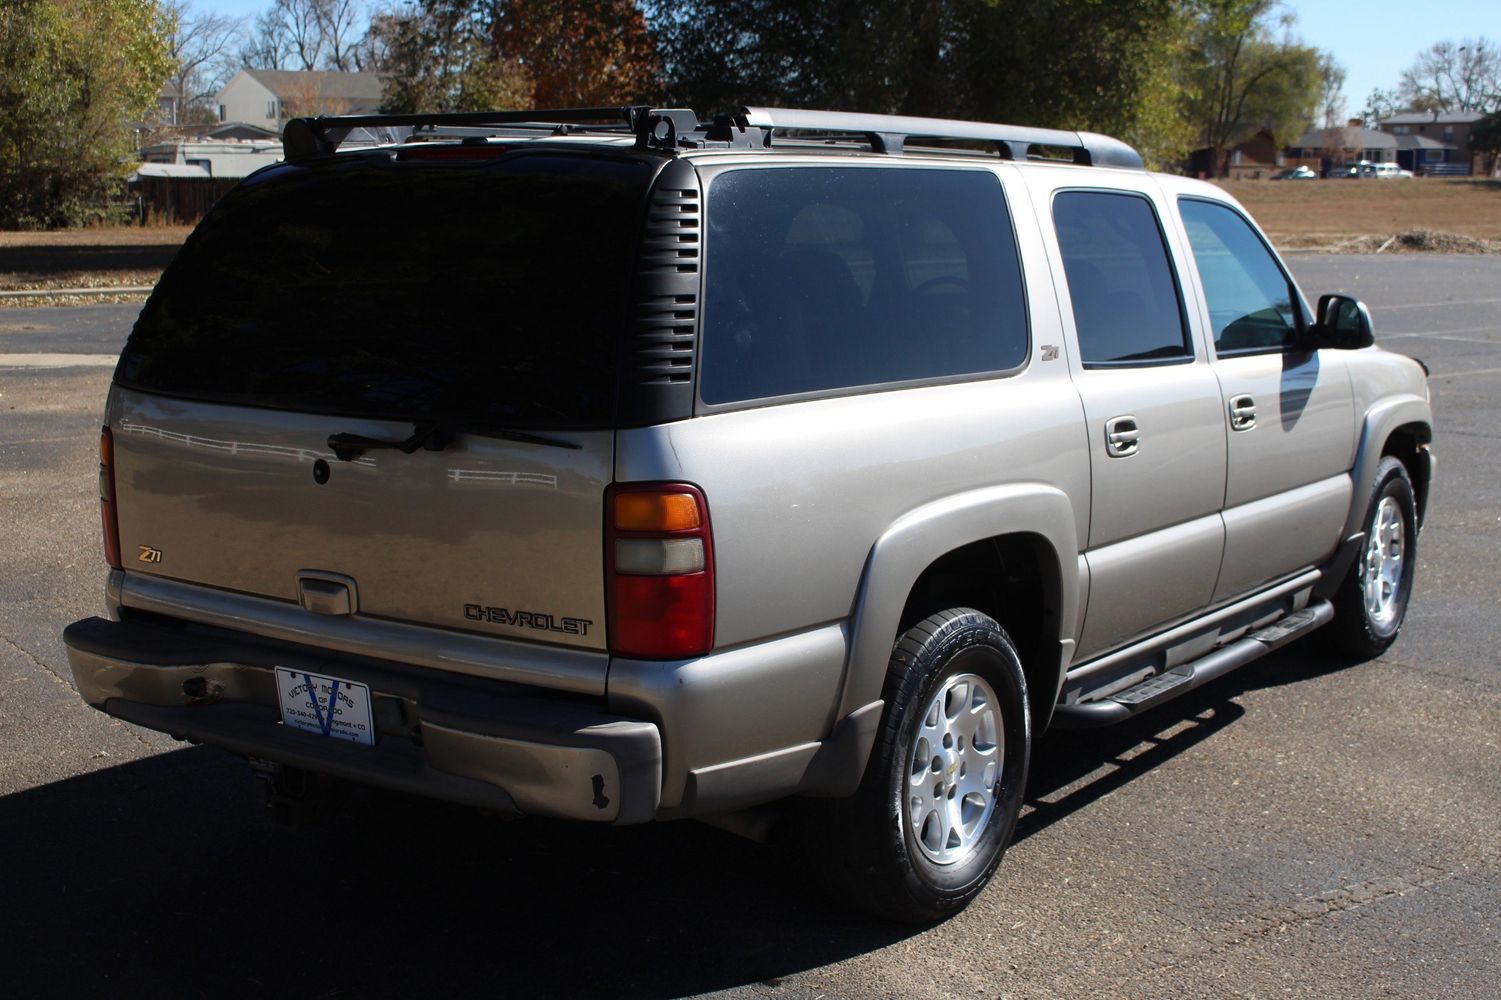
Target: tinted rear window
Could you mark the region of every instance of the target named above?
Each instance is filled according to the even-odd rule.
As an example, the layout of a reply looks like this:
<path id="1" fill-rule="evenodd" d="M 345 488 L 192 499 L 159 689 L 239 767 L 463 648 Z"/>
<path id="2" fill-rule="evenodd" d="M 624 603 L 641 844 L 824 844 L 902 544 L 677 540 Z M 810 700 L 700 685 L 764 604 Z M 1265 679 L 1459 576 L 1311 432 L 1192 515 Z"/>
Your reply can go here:
<path id="1" fill-rule="evenodd" d="M 128 387 L 201 400 L 312 412 L 399 419 L 457 418 L 506 426 L 602 427 L 611 421 L 614 361 L 650 166 L 596 156 L 522 154 L 485 164 L 403 164 L 368 156 L 307 168 L 287 167 L 253 178 L 223 199 L 181 251 L 146 306 L 124 351 L 116 378 Z"/>
<path id="2" fill-rule="evenodd" d="M 716 177 L 710 189 L 706 290 L 700 394 L 705 403 L 716 404 L 854 387 L 1007 371 L 1023 364 L 1028 350 L 1026 311 L 1015 241 L 1000 184 L 993 173 L 969 170 L 824 167 L 738 169 Z"/>

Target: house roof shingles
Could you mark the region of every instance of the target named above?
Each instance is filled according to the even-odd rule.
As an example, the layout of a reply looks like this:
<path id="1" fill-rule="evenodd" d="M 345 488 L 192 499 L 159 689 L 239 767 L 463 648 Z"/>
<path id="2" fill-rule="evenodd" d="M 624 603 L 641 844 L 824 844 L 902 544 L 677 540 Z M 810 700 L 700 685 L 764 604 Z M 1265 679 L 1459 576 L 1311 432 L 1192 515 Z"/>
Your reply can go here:
<path id="1" fill-rule="evenodd" d="M 1485 117 L 1483 113 L 1471 111 L 1457 111 L 1453 112 L 1404 112 L 1378 121 L 1379 126 L 1400 125 L 1445 124 L 1470 124 Z"/>
<path id="2" fill-rule="evenodd" d="M 1362 127 L 1346 127 L 1341 128 L 1313 130 L 1305 133 L 1293 144 L 1293 148 L 1310 149 L 1336 148 L 1351 149 L 1393 149 L 1400 148 L 1396 137 L 1388 133 Z"/>
<path id="3" fill-rule="evenodd" d="M 249 69 L 244 72 L 280 98 L 295 98 L 311 91 L 323 98 L 379 102 L 382 98 L 382 83 L 380 74 L 367 72 L 302 71 Z"/>

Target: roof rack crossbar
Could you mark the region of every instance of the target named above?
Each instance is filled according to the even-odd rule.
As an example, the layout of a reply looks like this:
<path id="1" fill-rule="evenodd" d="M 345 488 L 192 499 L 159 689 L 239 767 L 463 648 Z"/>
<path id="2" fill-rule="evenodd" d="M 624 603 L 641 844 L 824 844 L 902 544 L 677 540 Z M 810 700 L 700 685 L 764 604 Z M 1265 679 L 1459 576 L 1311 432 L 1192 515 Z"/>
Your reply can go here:
<path id="1" fill-rule="evenodd" d="M 877 152 L 897 154 L 914 138 L 973 140 L 995 142 L 1002 157 L 1026 160 L 1034 146 L 1072 149 L 1075 162 L 1084 165 L 1110 166 L 1140 169 L 1144 166 L 1141 156 L 1131 146 L 1111 137 L 1092 133 L 932 118 L 757 107 L 747 107 L 742 113 L 744 123 L 749 127 L 831 133 L 863 136 Z"/>
<path id="2" fill-rule="evenodd" d="M 291 119 L 283 131 L 283 143 L 287 160 L 295 162 L 332 154 L 355 128 L 410 128 L 413 133 L 424 127 L 481 127 L 489 125 L 526 126 L 555 129 L 560 125 L 576 123 L 610 124 L 630 132 L 639 132 L 651 109 L 647 106 L 637 105 L 606 108 L 585 108 L 503 111 L 459 112 L 420 114 L 387 114 L 307 117 Z"/>

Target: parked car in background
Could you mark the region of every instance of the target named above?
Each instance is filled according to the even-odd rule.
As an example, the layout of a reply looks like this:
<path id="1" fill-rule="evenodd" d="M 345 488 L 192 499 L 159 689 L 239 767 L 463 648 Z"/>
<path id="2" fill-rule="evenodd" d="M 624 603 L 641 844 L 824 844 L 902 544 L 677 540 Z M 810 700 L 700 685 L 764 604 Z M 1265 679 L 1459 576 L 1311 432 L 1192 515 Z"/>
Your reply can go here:
<path id="1" fill-rule="evenodd" d="M 1415 176 L 1411 171 L 1401 168 L 1398 164 L 1391 162 L 1384 162 L 1374 165 L 1373 176 L 1378 179 L 1410 179 Z"/>
<path id="2" fill-rule="evenodd" d="M 1301 165 L 1276 173 L 1269 179 L 1274 180 L 1309 179 L 1317 179 L 1317 173 L 1311 168 L 1305 165 Z"/>

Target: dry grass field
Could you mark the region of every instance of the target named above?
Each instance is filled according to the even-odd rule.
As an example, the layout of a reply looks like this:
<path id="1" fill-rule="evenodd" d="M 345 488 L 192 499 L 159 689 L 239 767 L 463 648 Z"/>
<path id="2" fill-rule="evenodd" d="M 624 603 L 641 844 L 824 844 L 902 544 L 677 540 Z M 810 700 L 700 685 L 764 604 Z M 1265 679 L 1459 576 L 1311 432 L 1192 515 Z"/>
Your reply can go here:
<path id="1" fill-rule="evenodd" d="M 1362 236 L 1388 237 L 1400 232 L 1427 230 L 1501 242 L 1501 181 L 1414 178 L 1401 180 L 1322 180 L 1221 182 L 1221 186 L 1244 204 L 1279 248 L 1327 247 Z"/>

